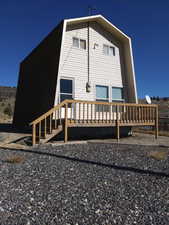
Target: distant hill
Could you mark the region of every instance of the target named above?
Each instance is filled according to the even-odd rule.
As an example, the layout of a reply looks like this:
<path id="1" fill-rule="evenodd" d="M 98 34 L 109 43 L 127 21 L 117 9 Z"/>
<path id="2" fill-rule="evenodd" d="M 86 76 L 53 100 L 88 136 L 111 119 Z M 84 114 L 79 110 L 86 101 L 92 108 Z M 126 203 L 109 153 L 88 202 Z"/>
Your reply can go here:
<path id="1" fill-rule="evenodd" d="M 159 113 L 159 117 L 169 117 L 169 97 L 161 97 L 163 98 L 158 97 L 154 98 L 156 97 L 152 97 L 151 100 L 152 100 L 152 104 L 156 104 L 158 105 Z M 140 99 L 139 102 L 140 103 L 146 104 L 146 100 L 144 99 Z"/>
<path id="2" fill-rule="evenodd" d="M 6 120 L 12 120 L 12 116 L 13 116 L 15 100 L 16 92 L 17 87 L 0 86 L 0 123 Z M 157 97 L 151 97 L 152 101 L 152 104 L 158 104 L 159 108 L 159 117 L 168 117 L 169 119 L 169 97 L 161 97 L 163 98 Z M 146 103 L 145 99 L 139 99 L 139 103 L 141 103 L 146 104 Z"/>
<path id="3" fill-rule="evenodd" d="M 0 101 L 6 100 L 10 98 L 15 98 L 16 94 L 16 87 L 1 86 L 0 87 Z"/>

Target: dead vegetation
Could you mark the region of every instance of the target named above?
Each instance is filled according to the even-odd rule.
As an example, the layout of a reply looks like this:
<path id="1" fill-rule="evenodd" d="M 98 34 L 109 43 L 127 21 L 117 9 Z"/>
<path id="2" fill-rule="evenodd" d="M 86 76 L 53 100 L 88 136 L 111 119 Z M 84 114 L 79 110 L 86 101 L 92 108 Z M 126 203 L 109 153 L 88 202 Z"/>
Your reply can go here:
<path id="1" fill-rule="evenodd" d="M 0 100 L 0 123 L 7 123 L 11 122 L 13 117 L 14 109 L 15 98 L 11 97 L 12 98 L 3 99 L 5 100 Z"/>
<path id="2" fill-rule="evenodd" d="M 4 160 L 3 161 L 7 163 L 16 164 L 23 163 L 25 160 L 26 159 L 22 156 L 16 155 L 12 155 L 14 156 L 11 156 Z"/>
<path id="3" fill-rule="evenodd" d="M 12 121 L 14 109 L 15 99 L 16 91 L 16 87 L 10 87 L 0 86 L 0 123 L 8 123 Z"/>
<path id="4" fill-rule="evenodd" d="M 133 132 L 142 133 L 146 134 L 150 134 L 154 135 L 154 131 L 152 130 L 145 130 L 147 129 L 136 127 L 138 128 L 133 128 Z M 159 136 L 164 136 L 169 137 L 169 131 L 159 131 L 158 135 L 159 133 Z"/>
<path id="5" fill-rule="evenodd" d="M 154 151 L 149 153 L 149 157 L 153 158 L 157 160 L 163 160 L 167 159 L 168 155 L 168 152 L 163 150 L 161 151 Z"/>

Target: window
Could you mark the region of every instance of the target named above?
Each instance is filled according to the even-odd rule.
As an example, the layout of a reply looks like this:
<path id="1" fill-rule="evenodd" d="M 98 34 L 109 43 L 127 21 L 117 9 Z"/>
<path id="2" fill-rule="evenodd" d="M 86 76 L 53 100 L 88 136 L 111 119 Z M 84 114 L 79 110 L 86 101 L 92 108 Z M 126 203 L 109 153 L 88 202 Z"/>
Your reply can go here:
<path id="1" fill-rule="evenodd" d="M 74 37 L 73 40 L 73 46 L 79 48 L 79 39 Z"/>
<path id="2" fill-rule="evenodd" d="M 123 92 L 122 94 L 123 90 L 124 89 L 116 87 L 112 87 L 112 101 L 123 101 Z"/>
<path id="3" fill-rule="evenodd" d="M 71 80 L 65 79 L 61 79 L 60 82 L 60 102 L 64 101 L 66 99 L 73 99 L 73 81 Z"/>
<path id="4" fill-rule="evenodd" d="M 104 55 L 115 56 L 115 47 L 110 46 L 106 45 L 103 45 L 103 53 Z"/>
<path id="5" fill-rule="evenodd" d="M 109 87 L 105 86 L 96 85 L 96 100 L 99 101 L 108 101 L 108 97 L 109 99 L 108 94 L 108 88 Z"/>
<path id="6" fill-rule="evenodd" d="M 109 46 L 105 45 L 103 45 L 103 52 L 105 55 L 109 55 Z"/>
<path id="7" fill-rule="evenodd" d="M 109 47 L 109 55 L 111 56 L 115 56 L 115 48 L 113 47 Z"/>
<path id="8" fill-rule="evenodd" d="M 86 49 L 86 41 L 84 40 L 80 40 L 80 48 L 82 49 Z"/>
<path id="9" fill-rule="evenodd" d="M 96 101 L 101 101 L 108 102 L 109 98 L 108 90 L 108 86 L 106 86 L 96 85 Z M 105 105 L 104 106 L 104 110 L 103 107 L 102 109 L 103 105 L 96 105 L 95 107 L 96 112 L 98 112 L 102 110 L 105 112 L 109 111 L 109 107 Z"/>
<path id="10" fill-rule="evenodd" d="M 73 47 L 79 48 L 82 49 L 86 49 L 86 40 L 81 39 L 74 37 L 73 38 Z"/>

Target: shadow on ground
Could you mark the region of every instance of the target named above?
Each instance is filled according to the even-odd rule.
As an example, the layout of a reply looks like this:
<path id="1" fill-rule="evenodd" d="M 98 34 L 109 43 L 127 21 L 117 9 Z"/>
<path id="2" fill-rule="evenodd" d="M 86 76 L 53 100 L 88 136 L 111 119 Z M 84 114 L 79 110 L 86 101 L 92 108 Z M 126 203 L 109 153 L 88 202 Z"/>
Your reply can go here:
<path id="1" fill-rule="evenodd" d="M 58 159 L 61 159 L 69 161 L 76 162 L 84 164 L 95 165 L 100 167 L 109 168 L 111 169 L 124 171 L 131 172 L 143 175 L 148 175 L 158 177 L 164 177 L 169 178 L 169 174 L 167 174 L 163 172 L 157 172 L 150 170 L 145 170 L 137 168 L 131 167 L 123 166 L 112 164 L 107 164 L 105 163 L 88 160 L 72 157 L 56 154 L 46 152 L 42 152 L 34 150 L 30 150 L 16 149 L 2 147 L 2 149 L 7 149 L 11 151 L 16 151 L 28 153 L 34 154 L 47 156 L 54 157 Z M 0 162 L 6 162 L 4 161 L 0 160 L 2 161 Z"/>
<path id="2" fill-rule="evenodd" d="M 15 127 L 14 127 L 12 123 L 0 123 L 0 132 L 11 133 L 19 133 L 17 134 L 21 133 L 25 133 L 30 134 L 31 133 L 31 129 L 18 129 Z"/>

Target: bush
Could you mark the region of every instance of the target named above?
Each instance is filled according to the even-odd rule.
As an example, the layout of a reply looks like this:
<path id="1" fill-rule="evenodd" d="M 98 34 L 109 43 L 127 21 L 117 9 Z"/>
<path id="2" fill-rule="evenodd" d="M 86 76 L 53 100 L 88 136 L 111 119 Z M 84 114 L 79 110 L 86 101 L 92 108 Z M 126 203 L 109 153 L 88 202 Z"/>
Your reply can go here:
<path id="1" fill-rule="evenodd" d="M 1 106 L 4 107 L 5 105 L 4 101 L 3 103 L 2 101 Z"/>
<path id="2" fill-rule="evenodd" d="M 25 159 L 24 157 L 15 155 L 16 156 L 11 156 L 5 160 L 3 161 L 5 162 L 14 164 L 15 163 L 22 163 L 26 160 Z"/>
<path id="3" fill-rule="evenodd" d="M 13 112 L 12 113 L 12 108 L 10 104 L 7 105 L 9 106 L 6 106 L 4 110 L 4 114 L 9 115 L 7 116 L 12 116 Z"/>

